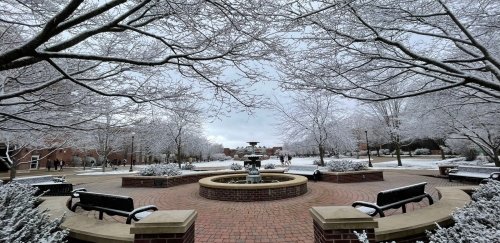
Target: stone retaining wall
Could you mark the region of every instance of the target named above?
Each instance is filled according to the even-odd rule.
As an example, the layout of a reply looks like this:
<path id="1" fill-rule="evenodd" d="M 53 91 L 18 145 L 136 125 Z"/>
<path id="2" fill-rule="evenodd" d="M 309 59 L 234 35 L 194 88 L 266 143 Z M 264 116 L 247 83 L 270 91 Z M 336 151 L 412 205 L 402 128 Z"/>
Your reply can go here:
<path id="1" fill-rule="evenodd" d="M 356 182 L 375 181 L 384 181 L 383 175 L 383 171 L 379 170 L 366 170 L 364 171 L 341 172 L 321 172 L 321 181 L 337 183 L 352 183 Z"/>

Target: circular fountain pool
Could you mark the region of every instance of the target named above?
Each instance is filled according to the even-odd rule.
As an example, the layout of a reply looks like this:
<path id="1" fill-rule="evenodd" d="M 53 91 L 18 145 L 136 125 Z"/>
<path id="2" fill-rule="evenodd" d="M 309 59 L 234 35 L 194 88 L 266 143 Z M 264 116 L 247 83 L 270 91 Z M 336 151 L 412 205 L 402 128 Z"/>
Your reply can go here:
<path id="1" fill-rule="evenodd" d="M 305 194 L 307 191 L 307 178 L 302 176 L 286 174 L 270 173 L 262 173 L 262 183 L 246 184 L 246 176 L 236 174 L 215 176 L 204 178 L 199 180 L 200 187 L 199 192 L 200 196 L 209 199 L 215 200 L 244 202 L 255 201 L 265 201 L 282 199 L 296 197 Z"/>

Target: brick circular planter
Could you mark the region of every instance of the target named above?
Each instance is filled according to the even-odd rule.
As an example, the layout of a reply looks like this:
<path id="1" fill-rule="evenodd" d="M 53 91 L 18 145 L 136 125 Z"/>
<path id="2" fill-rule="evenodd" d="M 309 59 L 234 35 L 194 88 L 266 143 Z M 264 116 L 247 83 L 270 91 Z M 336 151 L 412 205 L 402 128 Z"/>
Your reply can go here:
<path id="1" fill-rule="evenodd" d="M 226 201 L 246 202 L 257 201 L 265 201 L 276 200 L 295 197 L 305 194 L 307 191 L 307 178 L 302 176 L 294 175 L 270 173 L 262 173 L 263 180 L 269 180 L 270 178 L 284 181 L 272 183 L 248 184 L 231 184 L 218 182 L 216 181 L 221 181 L 242 177 L 242 175 L 225 175 L 208 177 L 199 180 L 200 187 L 199 192 L 200 196 L 208 199 Z"/>

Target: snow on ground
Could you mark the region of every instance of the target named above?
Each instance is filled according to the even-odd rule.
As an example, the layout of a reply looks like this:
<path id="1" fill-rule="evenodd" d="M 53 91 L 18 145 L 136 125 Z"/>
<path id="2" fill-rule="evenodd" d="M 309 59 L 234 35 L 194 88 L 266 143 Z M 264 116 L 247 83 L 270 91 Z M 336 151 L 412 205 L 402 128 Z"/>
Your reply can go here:
<path id="1" fill-rule="evenodd" d="M 445 163 L 452 163 L 458 160 L 457 159 L 441 160 L 434 158 L 420 158 L 416 159 L 408 158 L 403 158 L 401 167 L 397 167 L 397 160 L 384 162 L 372 163 L 375 169 L 395 169 L 418 170 L 438 170 L 438 165 Z M 87 168 L 85 171 L 81 170 L 77 171 L 77 175 L 113 175 L 120 174 L 124 175 L 129 174 L 134 174 L 138 173 L 140 169 L 146 165 L 137 165 L 133 167 L 134 171 L 129 173 L 129 166 L 121 166 L 116 170 L 113 171 L 110 167 L 106 167 L 106 172 L 102 172 L 102 167 Z M 194 163 L 197 169 L 218 170 L 229 170 L 229 168 L 232 163 L 237 163 L 243 165 L 244 161 L 227 160 L 225 161 L 217 161 Z M 305 158 L 295 157 L 291 159 L 292 165 L 312 165 L 314 160 L 319 160 L 319 157 L 307 157 Z M 263 168 L 266 164 L 273 163 L 278 169 L 281 165 L 280 159 L 274 158 L 261 161 Z M 343 158 L 343 160 L 362 161 L 367 162 L 367 159 Z M 184 174 L 201 173 L 196 171 L 183 170 L 182 173 Z M 325 158 L 325 163 L 336 159 L 329 158 Z"/>

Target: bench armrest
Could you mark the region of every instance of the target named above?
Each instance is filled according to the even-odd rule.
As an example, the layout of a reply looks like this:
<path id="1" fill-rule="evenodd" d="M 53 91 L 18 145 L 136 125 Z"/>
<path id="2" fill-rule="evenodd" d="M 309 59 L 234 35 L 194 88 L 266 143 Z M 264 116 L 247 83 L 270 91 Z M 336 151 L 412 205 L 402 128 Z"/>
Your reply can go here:
<path id="1" fill-rule="evenodd" d="M 136 217 L 136 214 L 147 211 L 152 210 L 152 211 L 156 211 L 158 210 L 156 206 L 152 205 L 148 205 L 146 206 L 145 206 L 137 208 L 130 212 L 129 216 L 127 217 L 126 224 L 130 224 L 132 219 L 135 221 L 136 221 L 140 220 Z"/>
<path id="2" fill-rule="evenodd" d="M 385 217 L 385 214 L 384 214 L 382 209 L 377 205 L 373 203 L 361 201 L 356 201 L 352 203 L 352 205 L 353 207 L 362 206 L 375 209 L 375 212 L 373 213 L 368 214 L 373 217 L 374 216 L 378 214 L 381 216 L 379 217 Z"/>
<path id="3" fill-rule="evenodd" d="M 82 192 L 82 191 L 86 192 L 87 190 L 84 188 L 78 188 L 71 191 L 70 197 L 66 203 L 66 207 L 72 211 L 76 210 L 73 207 L 72 202 L 73 198 L 79 198 L 79 196 L 78 192 Z"/>

